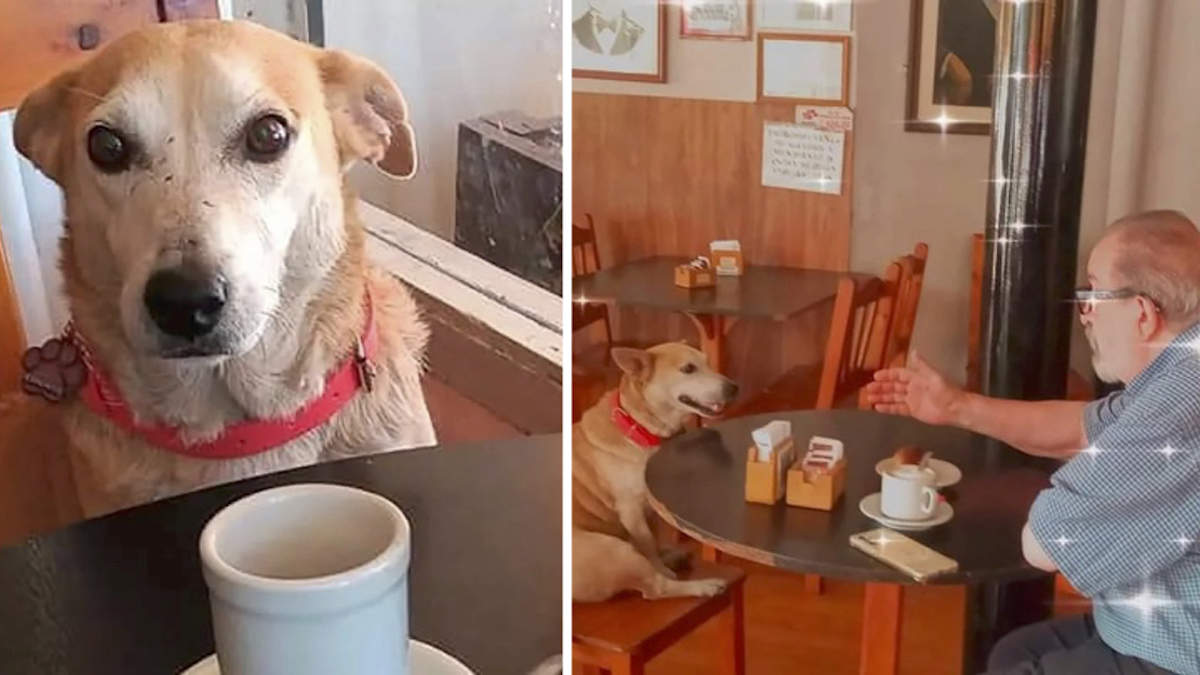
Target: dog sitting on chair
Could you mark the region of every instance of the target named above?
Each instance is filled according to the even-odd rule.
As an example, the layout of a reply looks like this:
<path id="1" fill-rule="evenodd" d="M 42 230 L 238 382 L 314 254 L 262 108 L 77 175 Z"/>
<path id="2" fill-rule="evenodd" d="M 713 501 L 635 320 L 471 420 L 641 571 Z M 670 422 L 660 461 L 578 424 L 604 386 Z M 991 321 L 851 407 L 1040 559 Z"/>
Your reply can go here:
<path id="1" fill-rule="evenodd" d="M 416 145 L 402 93 L 380 68 L 349 53 L 317 48 L 252 23 L 199 20 L 155 25 L 120 37 L 79 67 L 57 76 L 22 102 L 14 124 L 17 149 L 63 189 L 66 220 L 59 258 L 72 321 L 63 336 L 26 353 L 25 390 L 56 402 L 70 440 L 70 463 L 84 514 L 91 516 L 222 482 L 332 459 L 437 443 L 420 382 L 428 333 L 412 296 L 395 278 L 367 266 L 364 231 L 347 185 L 347 170 L 365 160 L 398 179 L 412 177 L 417 165 Z"/>
<path id="2" fill-rule="evenodd" d="M 645 464 L 664 439 L 680 434 L 693 416 L 716 417 L 737 394 L 737 385 L 709 368 L 705 354 L 682 343 L 667 343 L 645 350 L 613 348 L 613 360 L 623 371 L 619 386 L 585 413 L 572 431 L 572 594 L 575 601 L 603 601 L 625 590 L 636 591 L 649 599 L 679 596 L 713 596 L 724 590 L 725 582 L 719 579 L 678 580 L 672 567 L 683 561 L 677 552 L 660 553 L 647 519 Z"/>

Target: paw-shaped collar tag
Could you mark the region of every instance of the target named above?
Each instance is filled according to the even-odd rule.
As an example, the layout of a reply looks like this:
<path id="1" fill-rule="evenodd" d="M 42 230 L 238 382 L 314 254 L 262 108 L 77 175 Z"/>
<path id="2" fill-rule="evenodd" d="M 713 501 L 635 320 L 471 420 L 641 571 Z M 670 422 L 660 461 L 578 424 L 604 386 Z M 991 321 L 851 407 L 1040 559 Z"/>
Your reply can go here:
<path id="1" fill-rule="evenodd" d="M 23 356 L 23 365 L 25 372 L 22 380 L 23 390 L 31 396 L 39 396 L 51 402 L 59 402 L 75 396 L 83 385 L 86 378 L 87 370 L 78 348 L 73 342 L 60 338 L 52 338 L 42 345 L 29 348 Z"/>

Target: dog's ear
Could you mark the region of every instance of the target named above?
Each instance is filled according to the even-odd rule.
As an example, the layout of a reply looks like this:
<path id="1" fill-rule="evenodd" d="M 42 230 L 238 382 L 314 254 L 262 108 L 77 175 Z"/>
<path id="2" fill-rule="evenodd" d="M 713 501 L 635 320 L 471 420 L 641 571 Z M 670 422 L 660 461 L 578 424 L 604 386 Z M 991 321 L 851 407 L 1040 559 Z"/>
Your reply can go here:
<path id="1" fill-rule="evenodd" d="M 620 347 L 616 347 L 612 349 L 612 358 L 619 368 L 636 379 L 643 379 L 649 376 L 653 368 L 654 358 L 652 354 L 644 350 Z"/>
<path id="2" fill-rule="evenodd" d="M 404 179 L 412 177 L 417 169 L 417 149 L 413 130 L 409 122 L 407 105 L 398 87 L 382 69 L 367 60 L 340 50 L 329 49 L 319 52 L 318 61 L 328 109 L 331 116 L 344 171 L 358 160 L 370 161 L 387 174 Z"/>
<path id="3" fill-rule="evenodd" d="M 63 140 L 66 134 L 67 108 L 67 97 L 74 86 L 77 78 L 76 70 L 63 72 L 27 96 L 18 107 L 14 122 L 14 141 L 17 151 L 29 160 L 44 174 L 61 185 L 61 175 L 65 165 Z"/>

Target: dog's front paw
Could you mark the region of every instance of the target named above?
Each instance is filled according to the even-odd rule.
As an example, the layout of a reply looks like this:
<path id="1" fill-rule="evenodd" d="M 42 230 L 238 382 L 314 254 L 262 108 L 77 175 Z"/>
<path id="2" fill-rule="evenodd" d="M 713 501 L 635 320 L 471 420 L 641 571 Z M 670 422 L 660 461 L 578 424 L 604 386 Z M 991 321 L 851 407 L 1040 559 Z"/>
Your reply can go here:
<path id="1" fill-rule="evenodd" d="M 74 396 L 82 386 L 86 378 L 86 368 L 74 343 L 54 337 L 42 345 L 29 348 L 23 356 L 22 363 L 25 373 L 22 379 L 22 386 L 25 393 L 32 396 L 39 396 L 49 401 L 58 402 Z"/>
<path id="2" fill-rule="evenodd" d="M 712 597 L 721 594 L 727 588 L 727 582 L 722 579 L 699 579 L 691 582 L 696 593 L 696 595 L 704 597 Z"/>

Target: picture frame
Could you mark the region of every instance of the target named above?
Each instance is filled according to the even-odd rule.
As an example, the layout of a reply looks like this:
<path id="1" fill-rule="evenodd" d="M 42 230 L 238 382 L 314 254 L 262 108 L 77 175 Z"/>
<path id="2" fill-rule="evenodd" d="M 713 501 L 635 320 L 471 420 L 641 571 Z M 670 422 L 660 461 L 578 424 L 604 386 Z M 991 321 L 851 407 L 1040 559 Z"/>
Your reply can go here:
<path id="1" fill-rule="evenodd" d="M 850 59 L 851 45 L 849 36 L 816 34 L 763 33 L 759 32 L 757 46 L 757 100 L 763 102 L 778 102 L 803 105 L 848 107 L 850 94 Z M 804 64 L 808 68 L 796 68 L 797 64 Z"/>
<path id="2" fill-rule="evenodd" d="M 713 39 L 747 41 L 752 38 L 752 0 L 678 0 L 680 9 L 680 38 L 689 38 Z"/>
<path id="3" fill-rule="evenodd" d="M 797 31 L 810 32 L 817 31 L 850 32 L 853 26 L 853 0 L 757 0 L 756 22 L 759 30 L 776 31 Z"/>
<path id="4" fill-rule="evenodd" d="M 569 31 L 572 48 L 572 76 L 576 78 L 619 80 L 659 83 L 666 83 L 666 35 L 667 3 L 671 0 L 572 0 Z"/>
<path id="5" fill-rule="evenodd" d="M 908 77 L 905 108 L 905 130 L 915 132 L 990 135 L 992 118 L 992 78 L 996 29 L 1000 0 L 912 0 L 910 21 Z"/>

